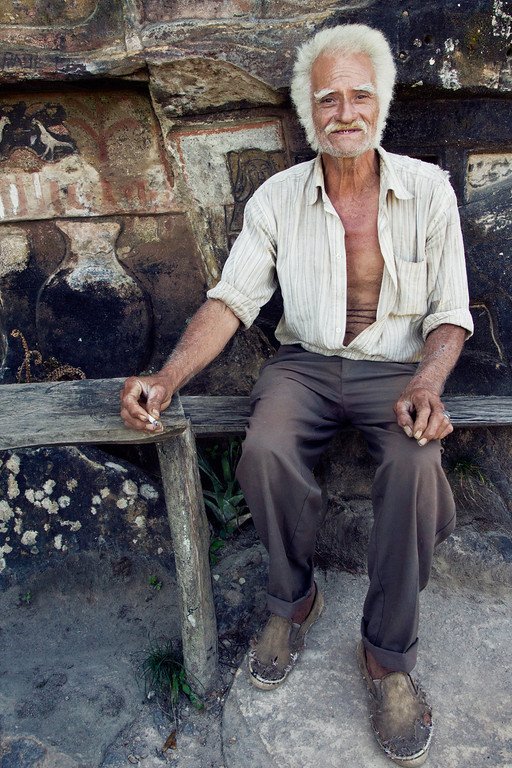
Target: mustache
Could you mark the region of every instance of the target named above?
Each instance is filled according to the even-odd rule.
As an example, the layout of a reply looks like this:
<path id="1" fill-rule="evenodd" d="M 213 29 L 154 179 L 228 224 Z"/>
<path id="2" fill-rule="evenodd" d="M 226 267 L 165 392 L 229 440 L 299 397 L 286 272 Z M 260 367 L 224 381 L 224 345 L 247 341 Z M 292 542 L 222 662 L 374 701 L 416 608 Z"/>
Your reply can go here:
<path id="1" fill-rule="evenodd" d="M 359 129 L 363 131 L 366 135 L 368 133 L 368 129 L 366 124 L 361 120 L 356 120 L 349 124 L 345 124 L 337 121 L 332 122 L 327 125 L 324 132 L 328 135 L 332 133 L 337 131 Z"/>

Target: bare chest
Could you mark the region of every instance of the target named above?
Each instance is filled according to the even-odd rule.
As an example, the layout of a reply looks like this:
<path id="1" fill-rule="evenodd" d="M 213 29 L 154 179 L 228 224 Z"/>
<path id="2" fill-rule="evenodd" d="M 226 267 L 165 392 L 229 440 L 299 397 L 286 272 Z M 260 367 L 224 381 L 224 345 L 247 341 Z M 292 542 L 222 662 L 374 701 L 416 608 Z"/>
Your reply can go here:
<path id="1" fill-rule="evenodd" d="M 376 197 L 371 197 L 365 200 L 346 201 L 342 204 L 335 206 L 345 229 L 346 270 L 347 274 L 347 307 L 345 344 L 349 344 L 359 333 L 374 322 L 376 318 L 384 265 L 378 237 L 378 201 Z"/>
<path id="2" fill-rule="evenodd" d="M 364 297 L 365 301 L 373 301 L 377 302 L 383 273 L 384 262 L 379 243 L 377 222 L 378 216 L 378 200 L 373 198 L 346 202 L 335 207 L 344 227 L 349 302 L 358 300 L 359 296 Z"/>

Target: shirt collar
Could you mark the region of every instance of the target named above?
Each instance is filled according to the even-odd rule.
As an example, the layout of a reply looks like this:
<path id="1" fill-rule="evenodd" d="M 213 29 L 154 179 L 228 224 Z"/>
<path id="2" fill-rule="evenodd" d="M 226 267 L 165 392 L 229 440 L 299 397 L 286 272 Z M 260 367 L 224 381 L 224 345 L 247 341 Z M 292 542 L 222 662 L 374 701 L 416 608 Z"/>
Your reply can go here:
<path id="1" fill-rule="evenodd" d="M 380 184 L 381 194 L 385 198 L 388 191 L 392 191 L 397 199 L 412 199 L 415 197 L 402 183 L 393 167 L 392 160 L 388 152 L 381 147 L 377 147 L 377 151 L 380 159 Z M 314 161 L 308 197 L 308 202 L 313 205 L 318 199 L 319 191 L 325 201 L 326 197 L 325 184 L 321 156 L 319 153 Z"/>

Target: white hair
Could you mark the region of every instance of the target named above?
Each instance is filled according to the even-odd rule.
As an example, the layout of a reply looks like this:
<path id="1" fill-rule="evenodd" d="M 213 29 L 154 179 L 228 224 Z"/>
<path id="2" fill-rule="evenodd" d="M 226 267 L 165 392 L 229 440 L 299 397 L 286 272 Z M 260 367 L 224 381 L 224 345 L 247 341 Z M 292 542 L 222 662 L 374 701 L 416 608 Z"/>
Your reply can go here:
<path id="1" fill-rule="evenodd" d="M 309 144 L 316 152 L 320 151 L 313 120 L 311 74 L 313 66 L 319 55 L 337 53 L 347 55 L 364 54 L 369 57 L 375 73 L 379 112 L 373 146 L 378 146 L 382 138 L 392 98 L 396 75 L 396 68 L 388 41 L 380 31 L 362 24 L 342 25 L 322 30 L 298 49 L 291 85 L 291 96 L 301 123 L 304 127 Z"/>

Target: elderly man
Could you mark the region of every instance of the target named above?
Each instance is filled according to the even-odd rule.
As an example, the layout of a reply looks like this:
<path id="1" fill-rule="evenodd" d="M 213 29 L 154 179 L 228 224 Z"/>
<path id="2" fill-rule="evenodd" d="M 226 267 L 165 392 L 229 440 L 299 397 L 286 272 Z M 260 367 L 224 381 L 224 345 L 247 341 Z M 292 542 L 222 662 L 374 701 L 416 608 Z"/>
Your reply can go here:
<path id="1" fill-rule="evenodd" d="M 357 656 L 369 693 L 371 721 L 377 740 L 388 756 L 402 766 L 418 766 L 428 757 L 433 719 L 425 695 L 409 675 L 417 660 L 419 592 L 428 582 L 434 547 L 454 530 L 454 502 L 440 463 L 441 442 L 453 429 L 439 396 L 472 328 L 462 242 L 455 195 L 443 171 L 415 159 L 389 154 L 379 147 L 394 87 L 395 69 L 389 45 L 380 32 L 360 24 L 324 29 L 298 51 L 291 95 L 317 158 L 275 175 L 258 189 L 246 207 L 244 226 L 225 265 L 220 282 L 209 293 L 166 365 L 157 375 L 128 379 L 122 394 L 122 416 L 129 427 L 152 430 L 148 414 L 157 419 L 175 391 L 214 358 L 241 325 L 249 327 L 279 284 L 285 309 L 275 333 L 281 348 L 264 366 L 252 396 L 252 413 L 237 473 L 259 534 L 269 552 L 268 621 L 249 652 L 249 678 L 259 689 L 273 689 L 287 678 L 301 651 L 306 633 L 321 613 L 324 601 L 314 581 L 313 557 L 317 527 L 322 517 L 321 494 L 313 475 L 315 464 L 340 425 L 350 423 L 362 431 L 377 465 L 373 491 L 374 522 L 368 550 L 369 589 L 365 600 Z"/>

